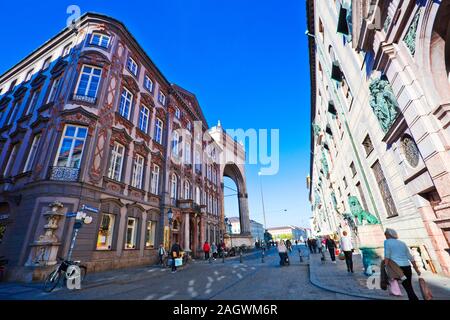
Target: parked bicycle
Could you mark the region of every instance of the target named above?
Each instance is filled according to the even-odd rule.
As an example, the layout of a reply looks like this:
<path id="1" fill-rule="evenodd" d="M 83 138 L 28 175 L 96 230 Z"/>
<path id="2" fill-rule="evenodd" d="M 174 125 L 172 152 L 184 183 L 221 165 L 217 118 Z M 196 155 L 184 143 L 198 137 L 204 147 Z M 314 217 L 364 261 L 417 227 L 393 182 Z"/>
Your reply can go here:
<path id="1" fill-rule="evenodd" d="M 68 270 L 70 265 L 78 266 L 80 270 L 80 279 L 82 282 L 85 278 L 87 273 L 87 267 L 80 264 L 80 261 L 71 261 L 58 257 L 58 260 L 62 262 L 58 265 L 57 265 L 56 269 L 49 274 L 46 278 L 44 285 L 44 291 L 49 292 L 53 291 L 56 287 L 62 278 L 64 283 L 74 275 L 75 270 L 72 270 L 68 275 Z"/>

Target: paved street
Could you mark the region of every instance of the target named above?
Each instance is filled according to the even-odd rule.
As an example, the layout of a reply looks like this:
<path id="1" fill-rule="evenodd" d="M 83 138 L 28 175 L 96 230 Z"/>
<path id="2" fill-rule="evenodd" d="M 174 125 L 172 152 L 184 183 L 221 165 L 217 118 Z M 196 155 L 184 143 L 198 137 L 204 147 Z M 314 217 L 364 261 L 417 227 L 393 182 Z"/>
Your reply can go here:
<path id="1" fill-rule="evenodd" d="M 253 299 L 265 299 L 269 300 L 288 299 L 310 299 L 314 300 L 329 299 L 336 300 L 356 298 L 321 289 L 311 284 L 309 278 L 307 259 L 301 264 L 296 249 L 290 254 L 292 265 L 285 267 L 280 267 L 278 253 L 272 248 L 262 264 L 260 252 L 245 257 L 242 264 L 238 258 L 227 259 L 225 263 L 219 259 L 210 264 L 206 261 L 196 261 L 181 269 L 173 275 L 169 269 L 162 269 L 158 267 L 145 267 L 89 274 L 80 291 L 70 291 L 65 288 L 57 288 L 53 293 L 46 293 L 42 291 L 41 284 L 31 284 L 23 285 L 6 283 L 0 285 L 0 299 L 144 299 L 151 300 L 182 299 L 228 299 L 232 300 Z"/>

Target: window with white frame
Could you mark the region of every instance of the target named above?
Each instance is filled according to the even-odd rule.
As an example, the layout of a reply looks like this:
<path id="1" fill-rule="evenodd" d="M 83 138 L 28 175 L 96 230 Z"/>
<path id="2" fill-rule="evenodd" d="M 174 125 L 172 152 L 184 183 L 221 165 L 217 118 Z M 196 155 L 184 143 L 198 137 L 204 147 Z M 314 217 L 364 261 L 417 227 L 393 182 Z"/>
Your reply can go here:
<path id="1" fill-rule="evenodd" d="M 30 80 L 31 80 L 32 74 L 34 69 L 31 69 L 31 71 L 30 69 L 26 75 L 25 79 L 23 80 L 26 82 Z"/>
<path id="2" fill-rule="evenodd" d="M 144 168 L 144 159 L 145 158 L 140 155 L 136 155 L 136 157 L 134 160 L 133 172 L 132 181 L 132 185 L 133 187 L 141 189 L 142 187 L 143 176 Z"/>
<path id="3" fill-rule="evenodd" d="M 152 169 L 151 182 L 151 193 L 154 194 L 158 195 L 159 193 L 159 184 L 160 168 L 158 165 L 154 164 Z"/>
<path id="4" fill-rule="evenodd" d="M 11 125 L 15 121 L 18 114 L 19 108 L 20 110 L 20 105 L 21 101 L 16 101 L 12 106 L 12 108 L 9 114 L 8 120 L 6 121 L 7 125 Z"/>
<path id="5" fill-rule="evenodd" d="M 80 168 L 84 146 L 87 135 L 87 128 L 85 127 L 70 125 L 66 125 L 60 144 L 59 148 L 58 153 L 55 159 L 54 166 L 59 167 L 63 167 Z"/>
<path id="6" fill-rule="evenodd" d="M 175 157 L 179 157 L 179 135 L 177 131 L 175 131 L 173 132 L 172 143 L 172 155 Z"/>
<path id="7" fill-rule="evenodd" d="M 31 171 L 31 170 L 33 167 L 37 152 L 37 149 L 40 141 L 41 135 L 40 133 L 34 136 L 28 155 L 24 168 L 23 172 L 26 172 Z"/>
<path id="8" fill-rule="evenodd" d="M 134 59 L 130 57 L 129 56 L 127 63 L 127 67 L 130 72 L 134 75 L 136 76 L 138 71 L 138 66 Z"/>
<path id="9" fill-rule="evenodd" d="M 31 114 L 34 112 L 37 106 L 38 101 L 40 94 L 40 89 L 33 91 L 26 113 L 26 115 Z"/>
<path id="10" fill-rule="evenodd" d="M 158 118 L 156 118 L 155 123 L 155 133 L 154 138 L 157 143 L 162 144 L 163 126 L 163 121 Z"/>
<path id="11" fill-rule="evenodd" d="M 144 78 L 144 86 L 148 91 L 153 92 L 153 81 L 146 75 Z"/>
<path id="12" fill-rule="evenodd" d="M 119 108 L 119 114 L 123 117 L 129 120 L 131 107 L 133 96 L 131 92 L 127 89 L 124 86 L 121 96 Z"/>
<path id="13" fill-rule="evenodd" d="M 50 92 L 48 96 L 47 103 L 56 101 L 55 100 L 55 98 L 61 82 L 61 77 L 54 79 L 51 87 Z"/>
<path id="14" fill-rule="evenodd" d="M 200 153 L 199 151 L 195 151 L 195 170 L 200 173 L 201 173 L 201 160 Z"/>
<path id="15" fill-rule="evenodd" d="M 44 62 L 42 68 L 42 70 L 44 70 L 48 68 L 50 66 L 51 60 L 52 57 L 48 57 Z"/>
<path id="16" fill-rule="evenodd" d="M 181 112 L 179 108 L 177 107 L 175 107 L 175 117 L 178 119 L 182 118 L 181 117 Z"/>
<path id="17" fill-rule="evenodd" d="M 158 101 L 163 105 L 165 105 L 166 97 L 162 91 L 159 91 L 158 97 Z"/>
<path id="18" fill-rule="evenodd" d="M 155 243 L 156 227 L 156 222 L 154 221 L 147 221 L 146 230 L 145 243 L 145 247 L 148 248 L 153 248 Z"/>
<path id="19" fill-rule="evenodd" d="M 62 56 L 62 57 L 66 57 L 70 52 L 72 45 L 72 43 L 67 44 L 63 49 Z"/>
<path id="20" fill-rule="evenodd" d="M 125 249 L 136 249 L 137 230 L 138 220 L 138 219 L 132 217 L 128 217 L 127 221 L 126 240 L 125 245 Z"/>
<path id="21" fill-rule="evenodd" d="M 197 186 L 195 189 L 195 201 L 199 206 L 201 203 L 201 191 L 199 187 Z"/>
<path id="22" fill-rule="evenodd" d="M 113 179 L 119 181 L 121 180 L 122 170 L 125 152 L 125 147 L 119 143 L 118 142 L 114 142 L 114 144 L 113 148 L 111 152 L 111 159 L 108 174 L 108 178 Z"/>
<path id="23" fill-rule="evenodd" d="M 171 177 L 170 190 L 170 195 L 171 199 L 177 199 L 177 176 L 173 173 Z"/>
<path id="24" fill-rule="evenodd" d="M 184 158 L 185 164 L 191 164 L 191 144 L 190 142 L 186 142 L 185 145 L 184 154 Z"/>
<path id="25" fill-rule="evenodd" d="M 110 40 L 110 36 L 104 34 L 98 33 L 93 33 L 91 37 L 90 44 L 92 45 L 96 45 L 101 47 L 108 48 Z"/>
<path id="26" fill-rule="evenodd" d="M 191 131 L 192 129 L 192 125 L 190 121 L 188 121 L 186 127 L 188 131 Z"/>
<path id="27" fill-rule="evenodd" d="M 12 169 L 13 165 L 14 165 L 19 148 L 20 144 L 19 143 L 15 143 L 17 144 L 13 145 L 9 154 L 8 160 L 3 173 L 3 176 L 6 177 L 10 176 Z"/>
<path id="28" fill-rule="evenodd" d="M 150 112 L 148 108 L 143 105 L 142 105 L 140 109 L 139 118 L 139 129 L 144 132 L 147 133 L 148 133 L 148 128 L 149 118 Z"/>
<path id="29" fill-rule="evenodd" d="M 113 236 L 114 228 L 115 216 L 111 214 L 107 214 L 105 212 L 102 216 L 102 218 L 99 229 L 98 234 L 96 249 L 99 250 L 111 250 Z"/>
<path id="30" fill-rule="evenodd" d="M 98 68 L 88 65 L 83 65 L 79 78 L 75 92 L 76 92 L 76 96 L 83 97 L 96 98 L 99 85 L 101 77 L 102 69 Z"/>
<path id="31" fill-rule="evenodd" d="M 184 199 L 191 199 L 190 187 L 190 183 L 187 181 L 185 181 L 184 186 Z"/>

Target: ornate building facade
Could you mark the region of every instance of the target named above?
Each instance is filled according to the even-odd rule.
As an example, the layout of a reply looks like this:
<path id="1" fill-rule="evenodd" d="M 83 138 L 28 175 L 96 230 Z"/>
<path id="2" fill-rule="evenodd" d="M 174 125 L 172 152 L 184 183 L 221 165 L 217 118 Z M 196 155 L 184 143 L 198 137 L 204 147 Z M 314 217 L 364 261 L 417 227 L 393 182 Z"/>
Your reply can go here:
<path id="1" fill-rule="evenodd" d="M 380 231 L 388 227 L 396 229 L 400 238 L 410 246 L 422 268 L 434 272 L 450 273 L 450 55 L 450 1 L 408 1 L 404 0 L 382 1 L 356 1 L 344 0 L 326 1 L 308 0 L 307 7 L 311 72 L 311 119 L 312 123 L 311 144 L 310 195 L 313 214 L 312 224 L 316 234 L 339 234 L 345 229 L 351 231 L 356 239 L 362 226 L 378 226 Z"/>
<path id="2" fill-rule="evenodd" d="M 74 220 L 69 214 L 90 207 L 93 222 L 80 228 L 72 256 L 81 260 L 93 271 L 150 263 L 155 261 L 159 244 L 163 243 L 167 247 L 177 240 L 183 249 L 198 255 L 205 240 L 220 242 L 224 237 L 223 210 L 223 175 L 229 175 L 240 183 L 241 220 L 248 221 L 248 211 L 244 167 L 231 161 L 221 162 L 222 155 L 228 152 L 245 159 L 244 149 L 226 134 L 220 125 L 210 129 L 194 94 L 168 81 L 121 22 L 103 15 L 89 13 L 82 16 L 75 25 L 64 29 L 0 77 L 0 255 L 8 259 L 7 278 L 24 280 L 41 279 L 56 262 L 56 257 L 65 257 L 70 249 Z M 169 222 L 168 211 L 174 214 Z"/>

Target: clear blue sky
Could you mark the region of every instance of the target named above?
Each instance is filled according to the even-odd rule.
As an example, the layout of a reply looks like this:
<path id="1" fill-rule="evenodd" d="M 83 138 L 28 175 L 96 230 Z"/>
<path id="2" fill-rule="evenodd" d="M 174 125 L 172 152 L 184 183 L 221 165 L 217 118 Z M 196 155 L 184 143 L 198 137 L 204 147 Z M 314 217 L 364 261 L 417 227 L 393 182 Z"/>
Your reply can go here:
<path id="1" fill-rule="evenodd" d="M 278 175 L 262 177 L 268 227 L 288 224 L 306 225 L 310 210 L 305 182 L 305 178 L 309 171 L 309 134 L 310 120 L 309 69 L 307 42 L 304 32 L 306 28 L 305 2 L 297 0 L 201 0 L 99 1 L 69 1 L 52 1 L 2 2 L 2 18 L 0 22 L 0 74 L 5 71 L 65 27 L 68 6 L 74 4 L 80 6 L 82 13 L 92 11 L 109 15 L 123 22 L 148 54 L 168 79 L 195 93 L 210 125 L 214 125 L 220 119 L 224 128 L 280 129 L 280 169 Z M 263 222 L 257 165 L 247 165 L 247 179 L 251 219 Z M 233 217 L 236 205 L 228 196 L 226 202 L 226 214 Z M 287 213 L 277 212 L 287 208 Z"/>

